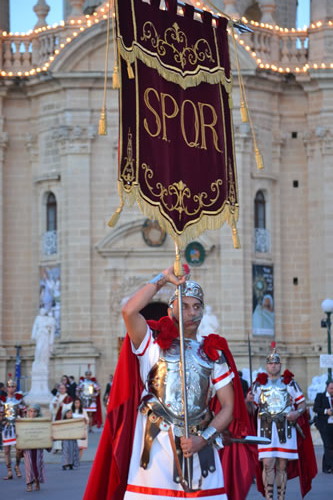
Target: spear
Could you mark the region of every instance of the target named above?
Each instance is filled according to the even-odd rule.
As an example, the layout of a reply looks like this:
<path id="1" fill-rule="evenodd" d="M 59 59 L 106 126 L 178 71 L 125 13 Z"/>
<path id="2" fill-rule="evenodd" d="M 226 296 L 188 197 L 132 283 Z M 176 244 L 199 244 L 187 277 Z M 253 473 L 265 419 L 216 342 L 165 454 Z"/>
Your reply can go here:
<path id="1" fill-rule="evenodd" d="M 249 363 L 249 367 L 250 375 L 249 373 L 250 379 L 250 387 L 252 387 L 252 360 L 251 345 L 250 334 L 248 330 L 248 351 Z"/>
<path id="2" fill-rule="evenodd" d="M 187 394 L 186 389 L 186 372 L 185 349 L 184 335 L 183 314 L 183 308 L 182 285 L 177 285 L 178 295 L 179 321 L 180 356 L 180 376 L 181 384 L 182 402 L 184 418 L 184 432 L 185 438 L 189 438 L 188 408 Z M 176 254 L 176 258 L 174 266 L 174 272 L 177 277 L 182 277 L 182 270 L 179 247 L 175 242 Z M 190 472 L 191 470 L 190 466 L 191 464 L 190 457 L 186 457 L 187 470 L 188 474 L 188 488 L 191 492 L 192 486 L 192 481 Z"/>

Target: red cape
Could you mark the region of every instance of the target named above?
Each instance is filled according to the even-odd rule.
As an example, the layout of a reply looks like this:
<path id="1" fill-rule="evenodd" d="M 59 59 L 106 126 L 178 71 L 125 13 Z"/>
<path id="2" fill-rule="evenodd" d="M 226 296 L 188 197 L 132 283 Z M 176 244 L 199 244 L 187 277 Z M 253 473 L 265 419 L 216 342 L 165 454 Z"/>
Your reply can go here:
<path id="1" fill-rule="evenodd" d="M 309 416 L 307 411 L 298 418 L 297 422 L 300 426 L 306 438 L 303 438 L 298 431 L 297 434 L 297 442 L 299 458 L 298 460 L 292 460 L 288 461 L 287 470 L 287 476 L 288 480 L 299 476 L 300 486 L 302 498 L 311 490 L 312 484 L 312 479 L 317 475 L 317 465 L 315 453 L 313 445 L 309 421 Z M 259 490 L 264 497 L 264 487 L 262 479 L 262 461 L 258 461 L 258 464 L 256 472 L 257 484 L 258 492 Z"/>
<path id="2" fill-rule="evenodd" d="M 126 336 L 121 351 L 112 386 L 105 425 L 103 431 L 89 478 L 83 500 L 122 500 L 126 490 L 128 473 L 135 427 L 138 406 L 143 388 L 140 377 L 138 360 L 132 352 L 129 337 Z M 222 461 L 226 487 L 230 500 L 244 500 L 252 482 L 254 472 L 250 465 L 256 462 L 250 457 L 251 453 L 246 445 L 232 445 L 224 448 L 222 455 Z M 230 427 L 231 432 L 238 436 L 247 434 L 248 415 L 245 406 L 241 385 L 233 358 L 224 339 L 225 345 L 224 354 L 235 375 L 234 381 L 235 395 L 234 419 Z M 242 475 L 238 474 L 240 465 L 242 469 Z"/>
<path id="3" fill-rule="evenodd" d="M 96 412 L 93 412 L 93 416 L 92 425 L 94 425 L 98 428 L 100 428 L 102 425 L 102 414 L 101 401 L 100 394 L 98 394 L 98 395 L 96 398 Z"/>

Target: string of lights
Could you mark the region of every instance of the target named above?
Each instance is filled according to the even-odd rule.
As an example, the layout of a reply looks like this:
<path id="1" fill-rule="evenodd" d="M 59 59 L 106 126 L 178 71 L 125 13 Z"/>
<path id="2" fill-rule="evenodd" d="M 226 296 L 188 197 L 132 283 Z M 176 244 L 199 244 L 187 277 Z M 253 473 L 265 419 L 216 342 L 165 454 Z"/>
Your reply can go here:
<path id="1" fill-rule="evenodd" d="M 26 33 L 8 33 L 4 31 L 0 34 L 0 39 L 3 43 L 4 59 L 11 68 L 0 68 L 0 76 L 5 78 L 34 76 L 52 69 L 52 64 L 65 48 L 82 33 L 108 18 L 109 12 L 109 2 L 106 2 L 92 14 L 73 19 L 31 30 Z M 308 62 L 307 57 L 307 51 L 305 44 L 309 37 L 309 33 L 333 28 L 333 20 L 319 21 L 310 24 L 309 28 L 287 28 L 246 19 L 244 17 L 240 20 L 254 31 L 250 34 L 242 35 L 235 35 L 236 42 L 256 61 L 258 69 L 280 73 L 306 73 L 310 70 L 333 69 L 333 62 Z M 44 61 L 38 65 L 30 64 L 31 68 L 26 70 L 14 69 L 18 62 L 18 57 L 23 57 L 25 65 L 28 65 L 26 58 L 31 55 L 29 46 L 35 41 L 41 39 L 48 34 L 58 39 L 55 47 Z M 261 53 L 260 42 L 256 43 L 256 38 L 258 36 L 278 37 L 279 41 L 285 42 L 285 47 L 290 42 L 294 45 L 293 54 L 286 49 L 284 55 L 286 59 L 294 57 L 298 62 L 269 61 L 270 55 L 265 47 L 264 58 Z M 211 12 L 215 17 L 219 14 L 206 6 L 202 1 L 192 2 L 198 9 Z M 28 53 L 24 59 L 24 52 L 19 52 L 22 43 Z M 65 30 L 69 32 L 62 41 L 61 37 Z M 12 43 L 16 50 L 16 56 L 11 49 Z M 13 64 L 8 63 L 8 59 L 13 59 Z M 296 48 L 297 42 L 300 48 Z"/>

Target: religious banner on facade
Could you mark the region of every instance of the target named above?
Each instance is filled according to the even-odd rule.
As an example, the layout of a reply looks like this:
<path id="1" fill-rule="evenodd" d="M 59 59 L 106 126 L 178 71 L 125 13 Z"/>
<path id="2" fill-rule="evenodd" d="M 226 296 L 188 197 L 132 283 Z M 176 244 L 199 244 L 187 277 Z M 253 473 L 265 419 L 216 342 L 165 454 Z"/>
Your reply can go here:
<path id="1" fill-rule="evenodd" d="M 178 5 L 176 0 L 168 0 L 164 11 L 159 0 L 117 0 L 116 6 L 117 44 L 120 57 L 120 145 L 118 180 L 122 199 L 136 201 L 143 213 L 160 224 L 182 248 L 206 229 L 217 229 L 225 222 L 229 223 L 232 229 L 234 245 L 238 246 L 236 223 L 238 218 L 238 198 L 230 98 L 232 88 L 226 18 L 214 16 L 207 12 L 198 13 L 192 6 L 186 4 Z"/>

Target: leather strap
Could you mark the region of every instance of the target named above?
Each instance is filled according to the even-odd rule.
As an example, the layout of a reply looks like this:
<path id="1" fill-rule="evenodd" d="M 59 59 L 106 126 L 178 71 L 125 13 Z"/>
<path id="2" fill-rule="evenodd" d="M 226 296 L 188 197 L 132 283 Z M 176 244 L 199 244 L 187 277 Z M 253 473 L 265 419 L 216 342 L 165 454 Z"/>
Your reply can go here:
<path id="1" fill-rule="evenodd" d="M 185 491 L 189 491 L 188 484 L 184 478 L 178 455 L 176 446 L 171 428 L 169 428 L 168 433 L 170 444 L 173 452 L 174 458 L 174 462 L 177 472 L 179 478 L 179 482 L 182 486 L 184 490 Z"/>
<path id="2" fill-rule="evenodd" d="M 156 425 L 156 423 L 151 421 L 148 416 L 146 423 L 144 443 L 144 445 L 142 453 L 140 462 L 140 466 L 144 469 L 148 468 L 150 453 L 153 441 L 160 431 L 159 425 Z"/>

